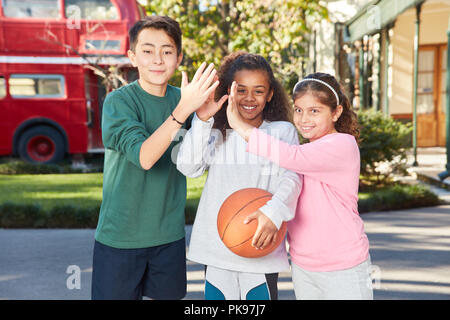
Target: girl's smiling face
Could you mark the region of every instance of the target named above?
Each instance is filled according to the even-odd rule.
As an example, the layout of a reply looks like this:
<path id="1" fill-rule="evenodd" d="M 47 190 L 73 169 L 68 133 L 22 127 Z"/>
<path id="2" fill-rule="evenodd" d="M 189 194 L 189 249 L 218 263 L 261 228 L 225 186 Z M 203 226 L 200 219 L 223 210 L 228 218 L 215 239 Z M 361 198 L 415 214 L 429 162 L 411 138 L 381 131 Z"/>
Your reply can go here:
<path id="1" fill-rule="evenodd" d="M 335 124 L 342 112 L 343 108 L 339 105 L 333 113 L 330 107 L 321 103 L 314 95 L 308 92 L 294 100 L 294 124 L 300 132 L 303 138 L 307 139 L 311 142 L 316 140 L 328 134 L 336 133 Z"/>
<path id="2" fill-rule="evenodd" d="M 246 122 L 258 128 L 263 122 L 263 111 L 266 103 L 270 101 L 274 92 L 271 90 L 267 74 L 263 71 L 259 70 L 240 70 L 235 73 L 234 80 L 237 84 L 236 102 L 239 113 Z"/>

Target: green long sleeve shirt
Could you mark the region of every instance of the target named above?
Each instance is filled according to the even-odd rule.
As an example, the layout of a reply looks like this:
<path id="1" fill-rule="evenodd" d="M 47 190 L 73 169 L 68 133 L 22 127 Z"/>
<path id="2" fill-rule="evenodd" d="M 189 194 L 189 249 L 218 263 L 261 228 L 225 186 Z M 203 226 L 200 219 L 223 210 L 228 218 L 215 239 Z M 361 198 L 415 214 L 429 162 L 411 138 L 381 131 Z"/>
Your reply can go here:
<path id="1" fill-rule="evenodd" d="M 139 156 L 141 145 L 166 120 L 177 105 L 181 96 L 179 88 L 168 85 L 165 97 L 153 96 L 142 89 L 137 81 L 111 92 L 104 101 L 102 120 L 102 134 L 105 151 L 103 185 L 103 198 L 95 238 L 99 242 L 112 247 L 129 249 L 155 246 L 175 241 L 184 237 L 184 210 L 186 198 L 186 177 L 177 170 L 172 150 L 179 141 L 173 141 L 161 158 L 147 171 L 140 166 Z"/>

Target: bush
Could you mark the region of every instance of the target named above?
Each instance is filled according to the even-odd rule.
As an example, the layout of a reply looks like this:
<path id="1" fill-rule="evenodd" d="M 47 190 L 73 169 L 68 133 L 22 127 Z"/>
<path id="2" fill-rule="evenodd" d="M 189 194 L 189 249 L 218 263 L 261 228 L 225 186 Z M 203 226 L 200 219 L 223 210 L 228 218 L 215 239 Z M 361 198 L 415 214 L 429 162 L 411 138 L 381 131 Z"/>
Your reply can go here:
<path id="1" fill-rule="evenodd" d="M 70 164 L 60 165 L 62 164 L 38 164 L 28 163 L 20 160 L 10 161 L 11 162 L 0 163 L 0 174 L 10 175 L 17 174 L 43 174 L 66 173 L 78 173 L 83 172 L 79 169 L 72 169 Z"/>
<path id="2" fill-rule="evenodd" d="M 63 206 L 59 206 L 52 208 L 49 212 L 47 221 L 47 227 L 52 228 L 95 228 L 97 225 L 98 215 L 101 207 L 86 208 L 82 208 L 72 205 L 65 205 Z"/>
<path id="3" fill-rule="evenodd" d="M 40 206 L 32 204 L 17 204 L 8 202 L 0 205 L 0 227 L 5 228 L 35 228 L 44 227 L 46 223 L 46 217 L 44 212 Z"/>
<path id="4" fill-rule="evenodd" d="M 440 201 L 437 195 L 436 195 L 427 187 L 423 185 L 396 185 L 385 189 L 371 193 L 370 197 L 366 199 L 360 199 L 358 202 L 358 211 L 361 213 L 375 211 L 381 211 L 405 209 L 439 205 Z"/>
<path id="5" fill-rule="evenodd" d="M 66 205 L 56 206 L 47 211 L 43 210 L 39 205 L 22 204 L 5 203 L 0 206 L 0 228 L 96 228 L 100 207 L 96 206 L 88 208 L 84 208 L 73 205 Z M 395 210 L 429 206 L 434 206 L 440 204 L 440 199 L 425 186 L 421 185 L 396 185 L 389 188 L 370 193 L 368 198 L 358 200 L 358 209 L 360 213 L 375 211 Z M 196 211 L 198 204 L 198 200 L 187 201 L 185 213 L 187 224 L 192 224 L 194 220 Z"/>
<path id="6" fill-rule="evenodd" d="M 97 158 L 93 158 L 85 159 L 88 161 L 85 167 L 79 168 L 73 167 L 70 161 L 63 161 L 56 164 L 48 164 L 30 163 L 12 158 L 0 158 L 0 174 L 4 175 L 25 174 L 55 174 L 78 173 L 95 173 L 103 171 L 103 162 L 102 158 L 98 156 Z"/>
<path id="7" fill-rule="evenodd" d="M 95 228 L 97 225 L 98 216 L 100 208 L 98 205 L 90 208 L 84 208 L 71 205 L 56 206 L 48 211 L 43 210 L 39 205 L 31 204 L 23 204 L 5 203 L 0 206 L 0 228 Z"/>
<path id="8" fill-rule="evenodd" d="M 411 124 L 404 124 L 389 117 L 380 112 L 372 110 L 360 111 L 358 114 L 358 120 L 360 127 L 360 143 L 361 165 L 361 182 L 371 185 L 376 184 L 376 185 L 385 184 L 390 181 L 394 173 L 399 173 L 406 174 L 406 149 L 410 144 L 409 139 L 412 128 Z"/>
<path id="9" fill-rule="evenodd" d="M 188 224 L 193 224 L 195 219 L 196 214 L 199 202 L 199 199 L 188 199 L 186 200 L 185 213 L 185 223 Z"/>

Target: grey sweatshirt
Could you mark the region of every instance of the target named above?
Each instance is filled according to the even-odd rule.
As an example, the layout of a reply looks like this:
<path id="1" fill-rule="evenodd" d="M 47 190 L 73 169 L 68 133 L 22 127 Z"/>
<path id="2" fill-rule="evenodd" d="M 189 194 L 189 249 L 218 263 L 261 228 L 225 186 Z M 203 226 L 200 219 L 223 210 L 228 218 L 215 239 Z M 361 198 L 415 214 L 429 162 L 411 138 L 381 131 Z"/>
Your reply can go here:
<path id="1" fill-rule="evenodd" d="M 238 256 L 231 251 L 222 243 L 217 230 L 217 214 L 224 200 L 235 191 L 245 188 L 260 188 L 271 192 L 274 197 L 259 209 L 279 228 L 283 221 L 291 220 L 294 216 L 298 198 L 302 187 L 302 176 L 288 170 L 279 167 L 270 161 L 246 152 L 247 142 L 231 129 L 227 133 L 227 140 L 223 142 L 221 131 L 212 128 L 214 119 L 203 122 L 195 115 L 192 121 L 192 127 L 185 135 L 177 156 L 177 169 L 188 177 L 199 177 L 207 170 L 208 174 L 194 222 L 188 253 L 188 259 L 199 263 L 233 271 L 261 273 L 273 273 L 290 270 L 284 241 L 277 249 L 268 255 L 260 258 L 246 258 Z M 291 123 L 282 121 L 269 122 L 264 121 L 259 128 L 276 137 L 291 144 L 298 144 L 298 137 L 296 129 Z"/>

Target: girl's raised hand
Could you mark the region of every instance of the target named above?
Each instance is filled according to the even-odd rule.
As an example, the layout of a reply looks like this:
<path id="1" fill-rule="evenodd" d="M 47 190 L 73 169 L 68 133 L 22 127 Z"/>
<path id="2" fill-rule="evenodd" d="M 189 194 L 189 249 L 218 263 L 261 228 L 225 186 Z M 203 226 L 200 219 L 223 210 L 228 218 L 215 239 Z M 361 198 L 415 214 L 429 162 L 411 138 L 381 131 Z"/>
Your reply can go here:
<path id="1" fill-rule="evenodd" d="M 239 113 L 236 101 L 237 85 L 236 81 L 233 81 L 230 91 L 230 94 L 228 98 L 227 115 L 229 125 L 233 129 L 246 140 L 248 141 L 251 132 L 254 128 L 253 126 L 245 122 Z"/>

